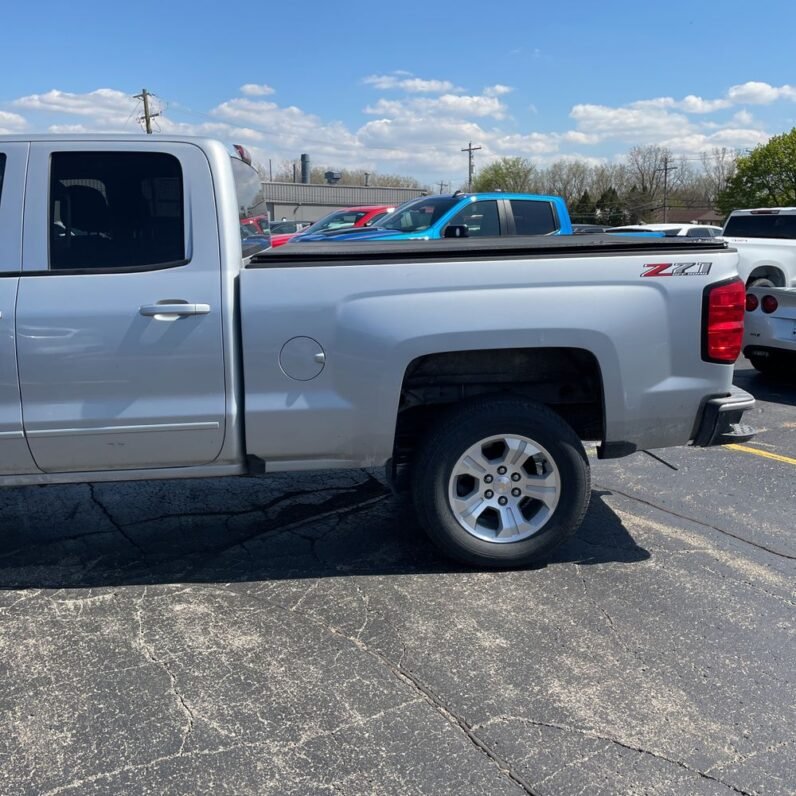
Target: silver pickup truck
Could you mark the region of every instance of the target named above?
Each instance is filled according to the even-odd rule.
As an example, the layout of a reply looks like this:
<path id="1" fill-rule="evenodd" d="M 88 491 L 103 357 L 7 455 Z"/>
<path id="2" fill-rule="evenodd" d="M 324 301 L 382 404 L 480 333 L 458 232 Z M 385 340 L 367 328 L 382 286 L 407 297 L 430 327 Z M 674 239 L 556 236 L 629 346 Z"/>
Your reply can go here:
<path id="1" fill-rule="evenodd" d="M 597 441 L 600 457 L 618 457 L 646 448 L 713 444 L 750 434 L 739 422 L 754 400 L 730 384 L 742 337 L 744 289 L 737 277 L 737 254 L 720 242 L 649 238 L 563 237 L 286 247 L 244 262 L 238 220 L 262 211 L 262 188 L 255 172 L 218 142 L 184 137 L 93 136 L 0 137 L 0 485 L 220 476 L 286 471 L 385 466 L 396 485 L 410 486 L 422 524 L 445 552 L 466 562 L 491 566 L 523 565 L 544 555 L 578 527 L 589 500 L 589 468 L 582 441 Z"/>

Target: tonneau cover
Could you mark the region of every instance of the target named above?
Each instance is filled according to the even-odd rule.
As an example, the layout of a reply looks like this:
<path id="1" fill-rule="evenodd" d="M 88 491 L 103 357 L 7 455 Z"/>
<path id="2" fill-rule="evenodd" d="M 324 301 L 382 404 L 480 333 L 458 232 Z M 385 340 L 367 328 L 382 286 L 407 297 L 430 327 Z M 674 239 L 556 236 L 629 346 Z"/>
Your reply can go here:
<path id="1" fill-rule="evenodd" d="M 473 238 L 418 241 L 398 241 L 318 243 L 309 242 L 289 244 L 253 257 L 247 268 L 282 267 L 328 264 L 335 265 L 382 262 L 435 261 L 470 259 L 512 259 L 523 258 L 603 256 L 622 253 L 661 256 L 677 254 L 699 256 L 711 252 L 728 250 L 728 245 L 723 240 L 674 237 L 617 236 L 610 234 L 569 236 L 514 236 L 502 238 Z"/>

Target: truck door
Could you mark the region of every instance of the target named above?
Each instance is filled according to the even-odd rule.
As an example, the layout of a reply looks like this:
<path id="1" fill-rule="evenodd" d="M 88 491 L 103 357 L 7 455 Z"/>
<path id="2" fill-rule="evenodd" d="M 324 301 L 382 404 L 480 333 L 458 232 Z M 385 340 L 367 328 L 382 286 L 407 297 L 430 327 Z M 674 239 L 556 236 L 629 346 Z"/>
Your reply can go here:
<path id="1" fill-rule="evenodd" d="M 23 196 L 29 144 L 25 143 L 4 143 L 0 144 L 0 475 L 38 472 L 24 438 L 15 343 L 15 309 L 21 264 Z"/>
<path id="2" fill-rule="evenodd" d="M 156 151 L 137 143 L 32 143 L 26 193 L 23 267 L 17 305 L 17 349 L 25 434 L 36 464 L 46 472 L 96 471 L 200 465 L 215 461 L 221 449 L 225 431 L 225 391 L 219 243 L 213 184 L 207 159 L 197 146 L 164 142 Z"/>

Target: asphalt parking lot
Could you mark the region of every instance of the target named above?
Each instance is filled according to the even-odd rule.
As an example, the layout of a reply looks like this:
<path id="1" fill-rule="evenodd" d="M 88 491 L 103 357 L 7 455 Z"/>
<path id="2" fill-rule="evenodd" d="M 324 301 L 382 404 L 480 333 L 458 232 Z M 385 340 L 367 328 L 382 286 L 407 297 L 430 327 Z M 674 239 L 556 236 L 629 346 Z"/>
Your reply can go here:
<path id="1" fill-rule="evenodd" d="M 418 529 L 405 503 L 390 496 L 377 474 L 361 472 L 245 479 L 9 489 L 0 492 L 0 792 L 4 794 L 207 793 L 300 794 L 789 794 L 796 792 L 796 725 L 794 615 L 794 498 L 796 491 L 796 383 L 765 380 L 741 363 L 736 381 L 760 399 L 751 421 L 761 431 L 753 441 L 737 448 L 663 451 L 677 472 L 641 454 L 615 462 L 594 462 L 592 506 L 581 532 L 545 566 L 518 572 L 479 572 L 455 567 L 437 555 Z"/>

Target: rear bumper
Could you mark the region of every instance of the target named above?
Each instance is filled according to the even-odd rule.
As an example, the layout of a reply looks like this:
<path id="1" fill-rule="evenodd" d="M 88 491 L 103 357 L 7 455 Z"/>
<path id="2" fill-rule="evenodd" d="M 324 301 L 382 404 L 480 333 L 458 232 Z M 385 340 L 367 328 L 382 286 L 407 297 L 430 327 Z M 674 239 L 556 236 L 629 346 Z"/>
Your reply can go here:
<path id="1" fill-rule="evenodd" d="M 746 391 L 733 386 L 729 396 L 712 398 L 707 401 L 703 407 L 692 444 L 700 447 L 746 441 L 752 438 L 757 431 L 750 426 L 741 423 L 741 419 L 744 413 L 754 407 L 755 401 L 754 397 Z"/>

